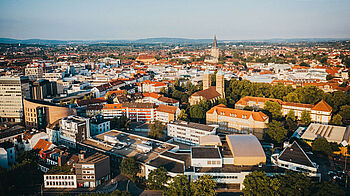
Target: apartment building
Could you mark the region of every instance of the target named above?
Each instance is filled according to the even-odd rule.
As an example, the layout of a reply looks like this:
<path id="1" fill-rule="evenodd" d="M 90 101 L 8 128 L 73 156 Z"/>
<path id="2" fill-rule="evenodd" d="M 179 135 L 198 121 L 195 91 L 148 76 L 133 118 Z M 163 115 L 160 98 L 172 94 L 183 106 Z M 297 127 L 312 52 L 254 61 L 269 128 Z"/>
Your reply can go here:
<path id="1" fill-rule="evenodd" d="M 124 116 L 128 117 L 130 120 L 134 120 L 138 122 L 152 121 L 155 119 L 156 109 L 156 105 L 152 103 L 124 103 L 120 104 L 105 104 L 102 108 L 101 113 L 104 117 L 109 118 Z"/>
<path id="2" fill-rule="evenodd" d="M 28 77 L 10 76 L 1 76 L 0 79 L 0 122 L 21 122 L 23 119 L 23 98 L 30 98 L 29 82 Z"/>
<path id="3" fill-rule="evenodd" d="M 86 118 L 78 116 L 69 116 L 60 120 L 59 124 L 60 126 L 58 143 L 61 144 L 65 145 L 69 147 L 75 148 L 77 142 L 80 142 L 90 137 L 90 127 L 89 118 Z"/>
<path id="4" fill-rule="evenodd" d="M 36 79 L 42 78 L 43 74 L 43 67 L 39 66 L 29 65 L 25 68 L 25 76 L 29 76 L 27 77 L 31 80 L 38 80 Z"/>
<path id="5" fill-rule="evenodd" d="M 268 116 L 261 112 L 248 111 L 244 110 L 227 108 L 225 105 L 221 104 L 216 106 L 215 106 L 209 110 L 206 114 L 206 120 L 207 124 L 219 124 L 219 132 L 231 133 L 235 133 L 246 134 L 251 133 L 260 139 L 262 139 L 264 134 L 264 130 L 267 129 L 266 124 L 269 120 Z"/>
<path id="6" fill-rule="evenodd" d="M 166 84 L 163 82 L 155 82 L 148 80 L 147 80 L 142 83 L 142 87 L 141 91 L 145 93 L 146 92 L 155 92 L 159 93 L 160 92 L 162 88 L 167 88 L 167 84 Z"/>
<path id="7" fill-rule="evenodd" d="M 175 121 L 168 123 L 167 128 L 168 136 L 173 137 L 175 141 L 183 143 L 190 145 L 199 145 L 201 136 L 210 135 L 215 135 L 218 127 L 218 125 L 212 125 L 210 126 L 191 122 L 181 121 Z"/>
<path id="8" fill-rule="evenodd" d="M 179 108 L 175 106 L 163 105 L 159 105 L 156 109 L 156 115 L 155 120 L 157 120 L 164 123 L 169 123 L 169 122 L 177 120 L 178 115 L 180 114 L 180 110 Z"/>
<path id="9" fill-rule="evenodd" d="M 76 169 L 75 167 L 76 172 L 78 187 L 96 187 L 109 180 L 110 180 L 110 157 L 106 155 L 104 155 L 100 153 L 96 153 L 86 158 L 81 153 L 79 156 L 79 160 L 76 164 Z"/>

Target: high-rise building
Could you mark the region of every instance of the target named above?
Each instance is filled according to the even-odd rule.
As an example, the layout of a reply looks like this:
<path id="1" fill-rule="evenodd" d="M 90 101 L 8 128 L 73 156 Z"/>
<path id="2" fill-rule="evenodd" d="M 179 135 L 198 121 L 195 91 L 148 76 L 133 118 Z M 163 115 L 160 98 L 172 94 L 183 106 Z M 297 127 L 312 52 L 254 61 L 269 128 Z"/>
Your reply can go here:
<path id="1" fill-rule="evenodd" d="M 43 79 L 33 82 L 30 88 L 31 95 L 32 99 L 39 100 L 41 100 L 48 97 L 49 96 L 55 96 L 57 93 L 57 87 L 56 82 L 51 82 L 47 80 Z"/>
<path id="2" fill-rule="evenodd" d="M 20 122 L 23 117 L 23 98 L 30 98 L 29 83 L 28 77 L 10 76 L 2 76 L 0 79 L 0 122 Z"/>

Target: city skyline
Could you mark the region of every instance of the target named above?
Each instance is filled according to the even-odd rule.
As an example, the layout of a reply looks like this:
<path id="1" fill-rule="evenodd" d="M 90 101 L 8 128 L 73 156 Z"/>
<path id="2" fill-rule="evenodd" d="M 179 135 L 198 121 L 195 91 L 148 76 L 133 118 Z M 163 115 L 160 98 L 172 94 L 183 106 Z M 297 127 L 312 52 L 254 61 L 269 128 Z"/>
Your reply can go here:
<path id="1" fill-rule="evenodd" d="M 316 1 L 312 0 L 305 0 L 283 1 L 270 0 L 262 2 L 253 0 L 249 1 L 222 1 L 218 2 L 200 1 L 178 1 L 174 2 L 164 1 L 133 1 L 129 2 L 115 1 L 91 2 L 71 1 L 50 2 L 34 1 L 28 2 L 19 0 L 9 2 L 1 1 L 0 37 L 20 39 L 44 39 L 67 40 L 134 40 L 144 38 L 169 37 L 197 39 L 211 38 L 215 33 L 220 40 L 246 40 L 279 38 L 283 39 L 294 38 L 350 38 L 350 23 L 347 19 L 350 15 L 347 9 L 350 5 L 350 1 L 342 0 L 331 1 L 327 0 Z"/>

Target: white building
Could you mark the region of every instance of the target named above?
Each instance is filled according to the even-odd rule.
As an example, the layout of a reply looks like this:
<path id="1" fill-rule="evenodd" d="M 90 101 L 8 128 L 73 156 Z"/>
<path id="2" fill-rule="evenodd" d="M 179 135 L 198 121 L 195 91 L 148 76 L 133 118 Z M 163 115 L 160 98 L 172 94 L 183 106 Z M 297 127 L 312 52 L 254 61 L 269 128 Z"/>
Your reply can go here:
<path id="1" fill-rule="evenodd" d="M 38 65 L 39 66 L 28 65 L 25 69 L 25 76 L 28 76 L 30 80 L 37 80 L 38 78 L 42 78 L 43 74 L 43 68 Z"/>
<path id="2" fill-rule="evenodd" d="M 191 152 L 191 166 L 196 167 L 222 167 L 222 157 L 220 152 L 218 148 L 216 147 L 192 147 Z"/>
<path id="3" fill-rule="evenodd" d="M 286 146 L 283 151 L 279 154 L 274 154 L 271 156 L 271 160 L 273 164 L 277 165 L 279 167 L 299 172 L 304 172 L 311 176 L 319 176 L 321 175 L 317 173 L 318 166 L 313 162 L 310 159 L 304 151 L 295 140 L 292 144 Z"/>
<path id="4" fill-rule="evenodd" d="M 191 145 L 197 145 L 199 144 L 199 140 L 201 136 L 210 135 L 215 135 L 216 131 L 219 126 L 217 125 L 205 125 L 196 123 L 181 121 L 176 121 L 168 123 L 168 129 L 167 127 L 168 135 L 169 136 L 174 137 L 175 141 Z"/>
<path id="5" fill-rule="evenodd" d="M 90 137 L 90 126 L 89 119 L 87 118 L 82 117 L 78 116 L 69 116 L 60 120 L 60 127 L 58 143 L 61 144 L 66 145 L 66 146 L 75 148 L 76 147 L 76 143 L 84 140 Z"/>
<path id="6" fill-rule="evenodd" d="M 77 182 L 76 175 L 60 174 L 45 174 L 44 177 L 44 187 L 47 188 L 77 188 Z"/>

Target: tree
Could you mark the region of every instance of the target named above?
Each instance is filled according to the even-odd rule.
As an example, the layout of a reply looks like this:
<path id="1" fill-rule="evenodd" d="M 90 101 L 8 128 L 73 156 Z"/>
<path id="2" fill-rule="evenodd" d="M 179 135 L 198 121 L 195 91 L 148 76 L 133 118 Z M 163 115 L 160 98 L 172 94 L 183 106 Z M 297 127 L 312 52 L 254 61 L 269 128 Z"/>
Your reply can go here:
<path id="1" fill-rule="evenodd" d="M 166 184 L 168 179 L 167 170 L 163 167 L 161 167 L 154 170 L 152 170 L 148 176 L 147 183 L 147 187 L 152 190 L 164 190 Z"/>
<path id="2" fill-rule="evenodd" d="M 295 111 L 293 110 L 289 110 L 289 111 L 286 116 L 286 119 L 292 119 L 290 120 L 294 121 L 296 120 Z"/>
<path id="3" fill-rule="evenodd" d="M 304 125 L 309 125 L 311 122 L 311 115 L 309 111 L 305 111 L 305 109 L 301 114 L 301 119 L 302 123 L 306 124 Z"/>
<path id="4" fill-rule="evenodd" d="M 285 128 L 290 132 L 288 133 L 293 133 L 298 127 L 298 126 L 297 122 L 292 120 L 291 118 L 287 118 L 285 122 Z"/>
<path id="5" fill-rule="evenodd" d="M 123 158 L 122 163 L 121 161 L 120 169 L 121 173 L 127 176 L 133 180 L 135 180 L 136 176 L 140 171 L 140 166 L 133 157 L 129 157 L 127 158 Z"/>
<path id="6" fill-rule="evenodd" d="M 191 194 L 191 190 L 189 178 L 183 175 L 178 175 L 172 179 L 172 181 L 165 191 L 165 195 L 172 196 L 190 196 Z"/>
<path id="7" fill-rule="evenodd" d="M 106 101 L 108 104 L 113 104 L 114 102 L 112 95 L 111 96 L 108 92 L 107 96 Z"/>
<path id="8" fill-rule="evenodd" d="M 329 74 L 326 76 L 326 80 L 330 80 L 334 78 L 331 74 Z"/>
<path id="9" fill-rule="evenodd" d="M 290 93 L 283 98 L 284 101 L 289 102 L 293 102 L 298 103 L 300 102 L 299 97 L 299 95 L 295 92 L 291 92 L 293 93 Z"/>
<path id="10" fill-rule="evenodd" d="M 304 62 L 303 62 L 298 65 L 303 66 L 310 67 L 310 65 Z"/>
<path id="11" fill-rule="evenodd" d="M 245 106 L 243 109 L 243 110 L 252 111 L 255 109 L 251 106 Z"/>
<path id="12" fill-rule="evenodd" d="M 301 196 L 306 195 L 310 195 L 311 191 L 311 185 L 312 187 L 311 179 L 304 174 L 295 172 L 288 171 L 283 175 L 278 175 L 277 178 L 279 182 L 278 196 L 279 195 L 299 195 Z"/>
<path id="13" fill-rule="evenodd" d="M 324 182 L 320 184 L 318 184 L 315 186 L 313 195 L 320 196 L 330 195 L 333 196 L 343 196 L 347 195 L 345 193 L 337 184 L 333 183 Z"/>
<path id="14" fill-rule="evenodd" d="M 196 181 L 192 181 L 190 187 L 191 185 L 191 189 L 192 195 L 201 195 L 212 196 L 216 195 L 215 189 L 216 187 L 216 183 L 212 176 L 208 175 L 202 175 L 204 176 L 200 176 Z"/>
<path id="15" fill-rule="evenodd" d="M 111 129 L 124 130 L 128 130 L 130 127 L 130 119 L 129 119 L 125 116 L 122 116 L 118 117 L 114 117 L 113 120 L 112 118 L 110 123 Z"/>
<path id="16" fill-rule="evenodd" d="M 204 108 L 197 104 L 197 105 L 190 106 L 189 111 L 190 115 L 190 119 L 193 121 L 200 123 L 201 122 L 205 122 L 206 112 L 206 110 Z"/>
<path id="17" fill-rule="evenodd" d="M 243 190 L 244 195 L 277 195 L 276 192 L 277 192 L 279 188 L 279 184 L 278 180 L 268 177 L 265 172 L 261 171 L 253 171 L 253 172 L 246 176 L 243 182 L 244 187 Z"/>
<path id="18" fill-rule="evenodd" d="M 288 132 L 289 131 L 284 128 L 282 123 L 278 121 L 274 120 L 271 121 L 271 122 L 267 124 L 268 129 L 267 129 L 266 133 L 269 138 L 276 144 L 280 144 L 281 143 L 286 139 Z"/>
<path id="19" fill-rule="evenodd" d="M 335 114 L 337 115 L 333 115 L 331 122 L 332 124 L 337 125 L 342 125 L 342 116 L 339 114 Z"/>
<path id="20" fill-rule="evenodd" d="M 183 108 L 180 112 L 179 116 L 178 117 L 179 120 L 188 121 L 188 116 L 185 110 Z"/>
<path id="21" fill-rule="evenodd" d="M 341 106 L 340 109 L 339 113 L 342 117 L 343 121 L 345 124 L 349 124 L 350 120 L 350 105 L 343 105 L 345 106 Z"/>
<path id="22" fill-rule="evenodd" d="M 319 152 L 324 153 L 328 155 L 332 154 L 333 151 L 332 148 L 331 144 L 324 138 L 322 137 L 318 137 L 320 138 L 315 139 L 312 144 L 312 150 L 316 152 Z"/>
<path id="23" fill-rule="evenodd" d="M 272 101 L 266 101 L 264 106 L 264 110 L 267 111 L 268 111 L 270 117 L 272 117 L 272 119 L 277 119 L 281 118 L 281 106 L 278 102 Z"/>
<path id="24" fill-rule="evenodd" d="M 164 135 L 164 131 L 166 128 L 166 126 L 161 123 L 162 122 L 156 120 L 156 122 L 155 120 L 152 124 L 151 123 L 149 127 L 150 131 L 148 132 L 148 136 L 152 137 L 153 138 L 158 138 L 158 139 L 163 137 Z"/>

